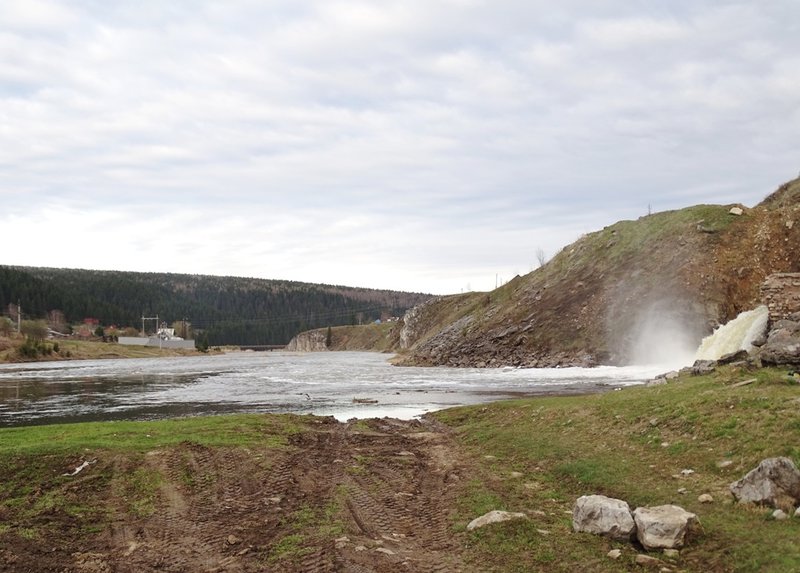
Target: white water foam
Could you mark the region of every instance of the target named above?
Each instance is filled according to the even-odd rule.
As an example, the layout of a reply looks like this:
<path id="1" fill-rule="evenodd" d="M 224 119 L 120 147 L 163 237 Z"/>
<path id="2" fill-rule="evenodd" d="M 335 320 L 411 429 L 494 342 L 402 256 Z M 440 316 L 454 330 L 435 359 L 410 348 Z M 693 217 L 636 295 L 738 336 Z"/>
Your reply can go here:
<path id="1" fill-rule="evenodd" d="M 740 313 L 736 318 L 723 325 L 711 334 L 703 339 L 695 355 L 695 360 L 717 360 L 723 356 L 743 350 L 750 352 L 753 348 L 752 342 L 766 331 L 769 315 L 767 307 L 762 305 L 752 310 Z"/>

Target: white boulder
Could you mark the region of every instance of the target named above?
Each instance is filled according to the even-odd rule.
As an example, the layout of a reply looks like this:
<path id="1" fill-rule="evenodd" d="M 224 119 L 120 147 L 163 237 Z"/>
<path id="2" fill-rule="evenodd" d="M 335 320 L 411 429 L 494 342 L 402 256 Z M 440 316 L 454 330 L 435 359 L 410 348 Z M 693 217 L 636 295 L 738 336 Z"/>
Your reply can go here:
<path id="1" fill-rule="evenodd" d="M 630 540 L 634 534 L 635 524 L 629 506 L 625 501 L 600 495 L 590 495 L 578 498 L 573 509 L 573 529 L 577 532 L 585 532 L 607 536 L 613 539 Z"/>
<path id="2" fill-rule="evenodd" d="M 749 472 L 741 479 L 730 485 L 730 490 L 736 500 L 742 503 L 754 503 L 773 507 L 794 506 L 800 499 L 800 471 L 790 459 L 785 457 L 778 457 L 765 459 L 754 469 Z"/>
<path id="3" fill-rule="evenodd" d="M 646 550 L 661 549 L 675 549 L 683 547 L 687 533 L 698 521 L 697 516 L 676 505 L 664 505 L 652 507 L 639 507 L 633 513 L 636 528 L 637 538 Z"/>

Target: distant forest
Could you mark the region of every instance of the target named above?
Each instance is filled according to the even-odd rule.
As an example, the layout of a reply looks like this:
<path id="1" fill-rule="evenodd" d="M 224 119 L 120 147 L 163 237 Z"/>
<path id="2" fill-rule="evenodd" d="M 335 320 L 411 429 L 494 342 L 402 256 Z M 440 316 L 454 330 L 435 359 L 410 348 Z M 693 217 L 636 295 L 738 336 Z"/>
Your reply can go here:
<path id="1" fill-rule="evenodd" d="M 23 319 L 44 319 L 53 311 L 61 311 L 67 323 L 78 324 L 90 317 L 106 326 L 142 328 L 142 316 L 157 316 L 167 324 L 187 320 L 195 333 L 202 332 L 210 345 L 285 345 L 295 334 L 308 329 L 370 322 L 391 316 L 399 316 L 414 305 L 429 299 L 431 295 L 263 279 L 198 275 L 0 266 L 0 315 L 9 316 L 19 301 Z"/>

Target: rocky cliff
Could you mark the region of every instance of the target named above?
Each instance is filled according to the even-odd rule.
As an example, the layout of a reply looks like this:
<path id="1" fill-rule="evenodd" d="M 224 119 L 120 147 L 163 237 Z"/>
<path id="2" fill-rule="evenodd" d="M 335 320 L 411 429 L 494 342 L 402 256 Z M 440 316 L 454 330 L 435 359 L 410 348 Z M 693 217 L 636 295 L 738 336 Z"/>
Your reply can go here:
<path id="1" fill-rule="evenodd" d="M 759 285 L 772 273 L 800 271 L 800 179 L 785 184 L 753 209 L 740 205 L 700 205 L 680 210 L 652 214 L 633 221 L 623 221 L 587 235 L 565 248 L 546 265 L 491 292 L 442 297 L 410 310 L 391 342 L 405 364 L 468 366 L 551 366 L 613 364 L 670 359 L 679 354 L 691 354 L 702 337 L 718 325 L 759 304 Z"/>
<path id="2" fill-rule="evenodd" d="M 294 337 L 285 348 L 290 351 L 308 352 L 327 351 L 383 351 L 392 350 L 397 347 L 398 335 L 400 328 L 398 323 L 387 322 L 382 324 L 371 324 L 360 326 L 344 326 L 332 327 L 330 331 L 330 345 L 328 345 L 328 329 L 319 329 L 303 332 Z"/>
<path id="3" fill-rule="evenodd" d="M 323 329 L 317 329 L 315 330 L 307 331 L 300 333 L 291 339 L 287 345 L 285 350 L 297 352 L 310 352 L 327 351 L 328 347 L 326 343 L 326 331 Z"/>

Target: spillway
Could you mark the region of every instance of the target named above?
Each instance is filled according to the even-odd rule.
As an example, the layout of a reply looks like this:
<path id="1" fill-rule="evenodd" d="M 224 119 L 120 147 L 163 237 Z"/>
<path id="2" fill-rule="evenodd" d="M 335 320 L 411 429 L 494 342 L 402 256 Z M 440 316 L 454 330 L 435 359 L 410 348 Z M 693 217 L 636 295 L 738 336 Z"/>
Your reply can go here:
<path id="1" fill-rule="evenodd" d="M 750 351 L 754 348 L 752 342 L 765 333 L 769 317 L 768 307 L 762 305 L 754 309 L 740 313 L 736 318 L 721 326 L 710 335 L 703 339 L 695 355 L 695 360 L 717 360 L 723 356 L 742 350 Z"/>

